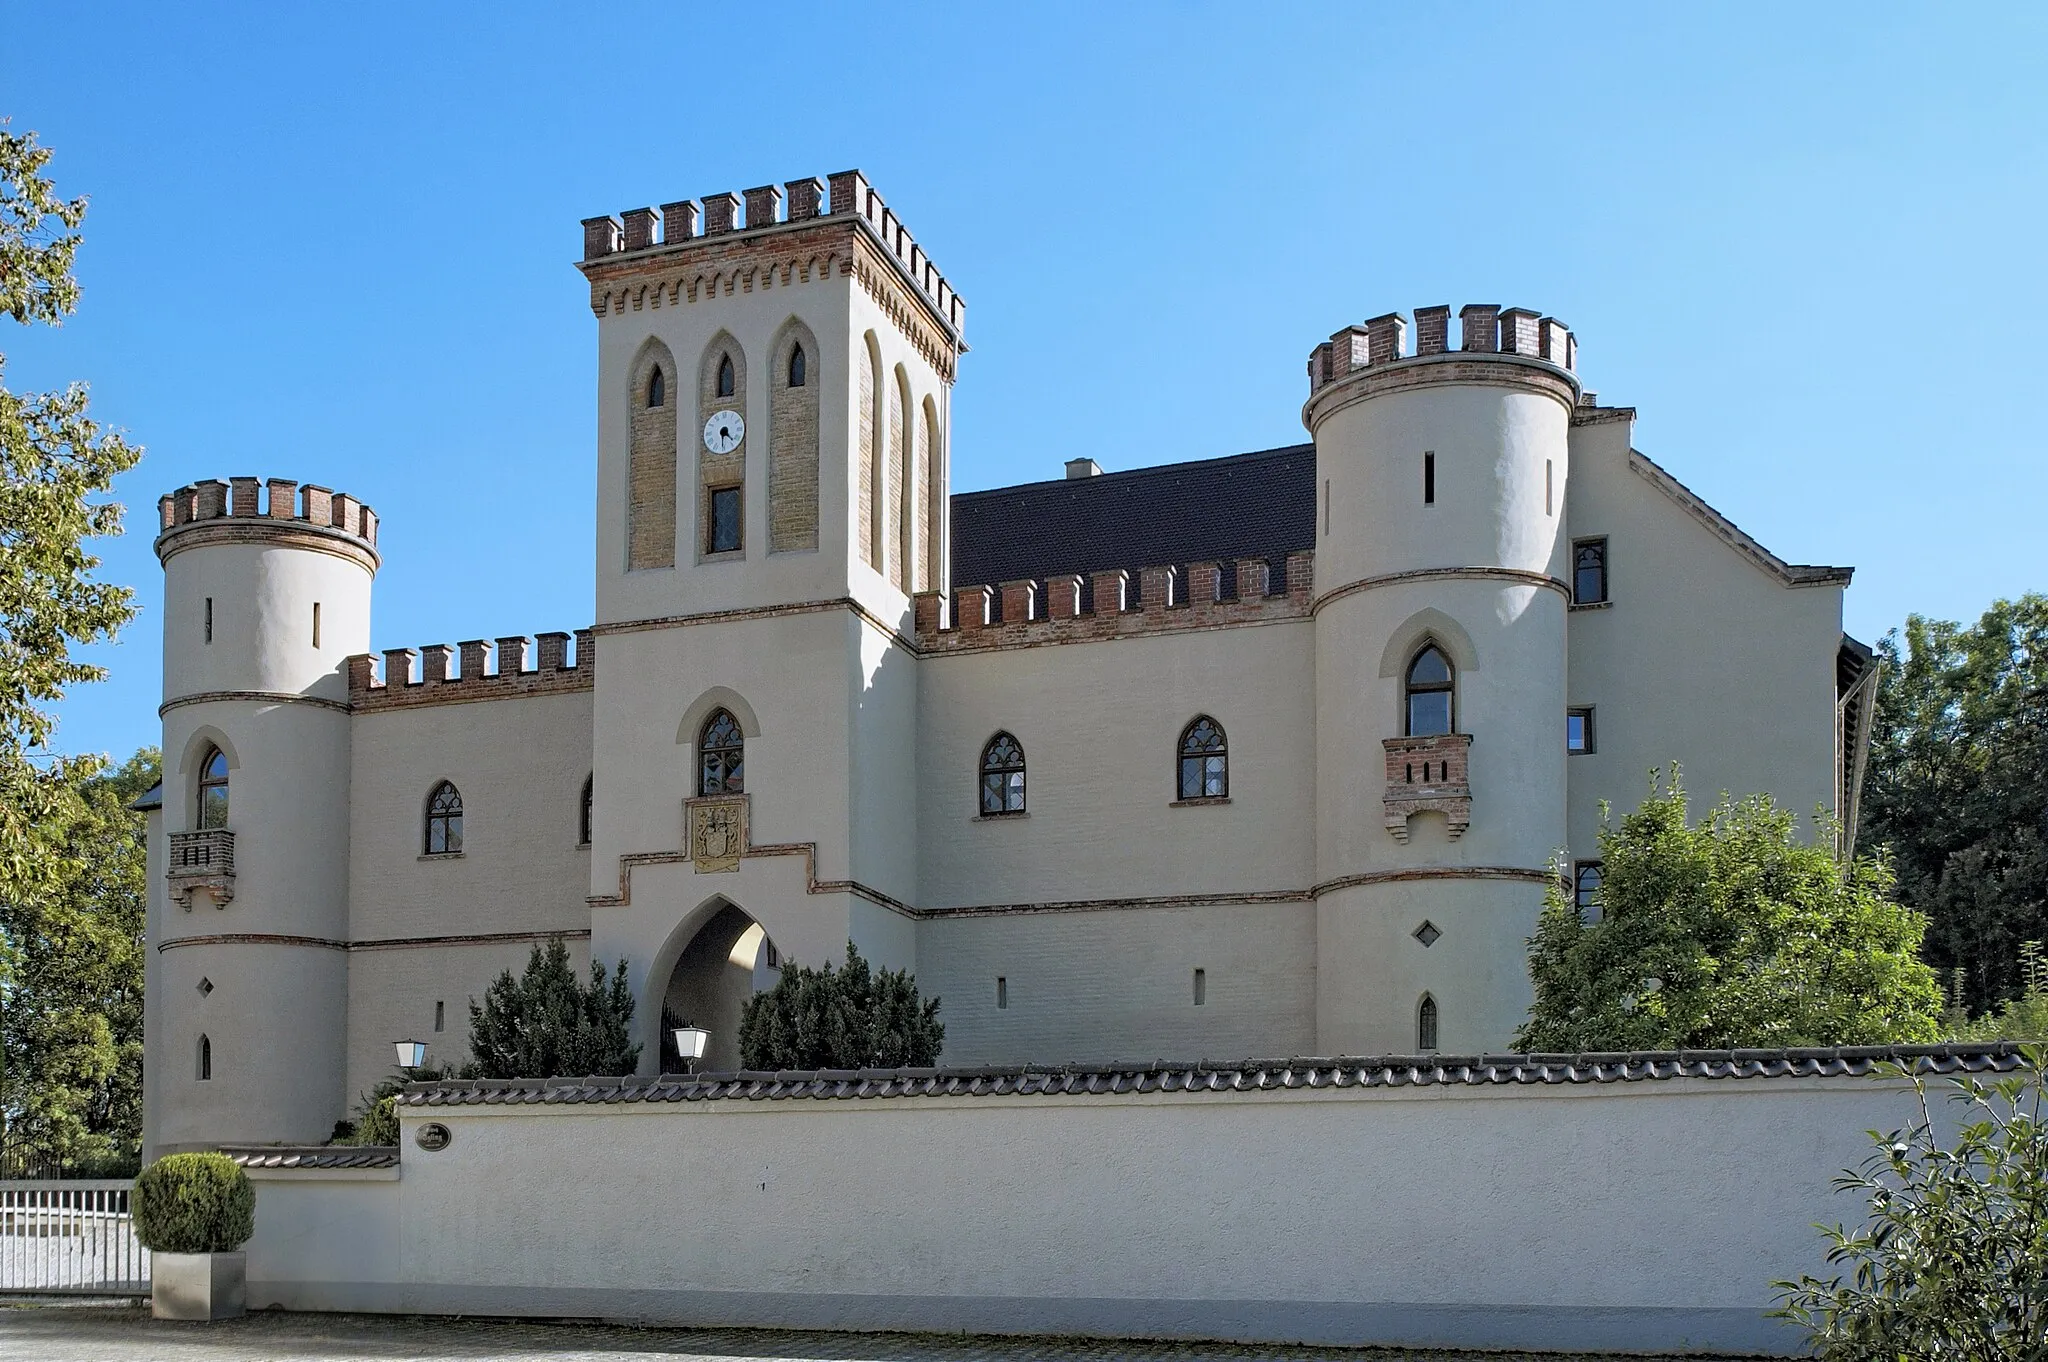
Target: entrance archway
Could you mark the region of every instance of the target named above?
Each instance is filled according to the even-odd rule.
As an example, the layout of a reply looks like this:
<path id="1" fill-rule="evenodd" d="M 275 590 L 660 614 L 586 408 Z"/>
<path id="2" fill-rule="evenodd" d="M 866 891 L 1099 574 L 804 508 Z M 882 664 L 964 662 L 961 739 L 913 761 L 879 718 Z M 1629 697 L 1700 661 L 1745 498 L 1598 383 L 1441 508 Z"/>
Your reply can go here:
<path id="1" fill-rule="evenodd" d="M 703 1058 L 696 1066 L 698 1072 L 732 1071 L 741 1067 L 738 1034 L 742 1009 L 752 994 L 773 986 L 779 977 L 779 960 L 761 925 L 736 905 L 726 903 L 700 928 L 678 955 L 661 996 L 660 1072 L 684 1072 L 689 1066 L 675 1053 L 673 1028 L 686 1025 L 702 1027 L 709 1033 Z"/>

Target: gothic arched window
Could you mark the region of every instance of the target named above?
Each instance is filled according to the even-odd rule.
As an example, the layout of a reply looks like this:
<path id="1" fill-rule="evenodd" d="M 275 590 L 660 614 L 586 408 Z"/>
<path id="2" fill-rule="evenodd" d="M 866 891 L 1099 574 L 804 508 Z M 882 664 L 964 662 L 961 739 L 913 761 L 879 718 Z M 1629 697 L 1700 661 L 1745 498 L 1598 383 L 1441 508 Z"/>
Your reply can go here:
<path id="1" fill-rule="evenodd" d="M 1417 1018 L 1418 1049 L 1425 1052 L 1437 1050 L 1439 1046 L 1439 1019 L 1437 1002 L 1430 995 L 1424 994 L 1419 1004 Z"/>
<path id="2" fill-rule="evenodd" d="M 788 369 L 788 387 L 804 387 L 807 382 L 807 364 L 805 351 L 800 343 L 792 348 Z"/>
<path id="3" fill-rule="evenodd" d="M 429 797 L 426 810 L 424 848 L 427 855 L 459 854 L 463 847 L 463 803 L 458 790 L 452 783 L 444 780 L 434 787 Z"/>
<path id="4" fill-rule="evenodd" d="M 1454 732 L 1453 673 L 1448 657 L 1432 642 L 1424 646 L 1409 664 L 1405 681 L 1406 731 L 1408 736 L 1427 736 Z"/>
<path id="5" fill-rule="evenodd" d="M 1182 731 L 1178 753 L 1178 797 L 1182 800 L 1228 797 L 1228 759 L 1226 739 L 1220 725 L 1207 716 L 1199 716 Z"/>
<path id="6" fill-rule="evenodd" d="M 198 826 L 202 829 L 226 828 L 228 823 L 229 799 L 229 770 L 226 758 L 217 746 L 208 746 L 201 764 L 198 785 Z"/>
<path id="7" fill-rule="evenodd" d="M 197 1080 L 202 1081 L 210 1081 L 212 1077 L 212 1051 L 209 1037 L 203 1034 L 199 1037 L 197 1056 Z"/>
<path id="8" fill-rule="evenodd" d="M 718 366 L 716 381 L 716 395 L 720 397 L 732 397 L 735 393 L 735 369 L 730 355 L 723 355 Z"/>
<path id="9" fill-rule="evenodd" d="M 1602 881 L 1602 864 L 1598 860 L 1577 862 L 1574 869 L 1573 886 L 1574 904 L 1584 922 L 1597 923 L 1603 919 L 1603 907 L 1600 893 Z"/>
<path id="10" fill-rule="evenodd" d="M 592 839 L 594 787 L 594 775 L 586 777 L 581 791 L 579 821 L 579 845 L 589 845 Z"/>
<path id="11" fill-rule="evenodd" d="M 665 378 L 661 368 L 657 365 L 652 371 L 648 382 L 646 405 L 650 408 L 658 408 L 665 405 Z"/>
<path id="12" fill-rule="evenodd" d="M 744 735 L 740 726 L 730 712 L 720 708 L 708 718 L 700 734 L 698 795 L 736 794 L 743 792 Z"/>
<path id="13" fill-rule="evenodd" d="M 1025 812 L 1025 759 L 1020 745 L 1014 737 L 1006 732 L 1000 732 L 989 741 L 982 754 L 980 766 L 980 811 L 983 816 L 997 816 Z"/>

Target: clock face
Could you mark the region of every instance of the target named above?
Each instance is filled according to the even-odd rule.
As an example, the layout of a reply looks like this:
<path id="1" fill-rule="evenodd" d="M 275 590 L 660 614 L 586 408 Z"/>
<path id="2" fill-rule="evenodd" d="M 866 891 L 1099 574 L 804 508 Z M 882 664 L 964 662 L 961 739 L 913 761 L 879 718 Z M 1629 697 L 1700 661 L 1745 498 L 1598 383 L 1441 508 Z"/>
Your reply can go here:
<path id="1" fill-rule="evenodd" d="M 713 453 L 722 454 L 730 452 L 738 446 L 744 436 L 745 428 L 743 417 L 737 411 L 728 409 L 716 412 L 707 420 L 703 432 L 703 441 L 707 450 Z"/>

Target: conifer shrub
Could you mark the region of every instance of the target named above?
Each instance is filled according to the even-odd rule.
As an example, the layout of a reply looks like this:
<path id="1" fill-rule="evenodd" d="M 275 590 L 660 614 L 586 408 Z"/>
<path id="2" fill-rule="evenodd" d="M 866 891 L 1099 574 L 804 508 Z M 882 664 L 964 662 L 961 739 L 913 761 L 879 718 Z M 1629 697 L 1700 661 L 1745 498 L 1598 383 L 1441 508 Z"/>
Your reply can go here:
<path id="1" fill-rule="evenodd" d="M 812 968 L 788 960 L 775 987 L 751 997 L 743 1009 L 739 1034 L 742 1065 L 751 1071 L 926 1067 L 936 1064 L 943 1044 L 944 1024 L 938 1020 L 939 998 L 922 999 L 908 970 L 873 970 L 849 940 L 845 965 Z"/>
<path id="2" fill-rule="evenodd" d="M 184 1153 L 165 1156 L 146 1167 L 136 1179 L 132 1201 L 133 1222 L 138 1241 L 153 1252 L 190 1254 L 235 1251 L 253 1235 L 254 1190 L 243 1168 L 221 1153 Z"/>

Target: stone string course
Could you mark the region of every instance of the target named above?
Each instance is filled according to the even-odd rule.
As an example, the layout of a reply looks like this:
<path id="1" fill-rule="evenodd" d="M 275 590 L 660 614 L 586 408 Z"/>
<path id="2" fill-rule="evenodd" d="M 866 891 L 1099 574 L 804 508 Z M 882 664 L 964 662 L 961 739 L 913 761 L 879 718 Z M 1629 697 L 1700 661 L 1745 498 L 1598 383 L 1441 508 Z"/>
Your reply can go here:
<path id="1" fill-rule="evenodd" d="M 1454 352 L 1449 343 L 1451 309 L 1447 305 L 1415 308 L 1415 344 L 1410 349 L 1408 322 L 1400 313 L 1389 313 L 1339 331 L 1312 351 L 1307 364 L 1312 393 L 1357 371 L 1412 359 L 1450 354 L 1517 356 L 1544 360 L 1568 372 L 1576 370 L 1576 340 L 1561 321 L 1521 308 L 1504 308 L 1491 304 L 1470 304 L 1460 309 L 1460 343 Z"/>
<path id="2" fill-rule="evenodd" d="M 749 1072 L 717 1074 L 497 1080 L 440 1080 L 407 1085 L 397 1100 L 405 1107 L 603 1104 L 688 1101 L 1237 1093 L 1393 1088 L 1618 1084 L 1683 1079 L 1746 1079 L 1871 1077 L 1893 1061 L 1924 1075 L 2013 1072 L 2022 1062 L 2017 1044 L 1996 1044 L 1546 1055 L 1410 1056 L 1281 1059 L 1124 1065 L 1002 1066 L 951 1069 Z"/>

